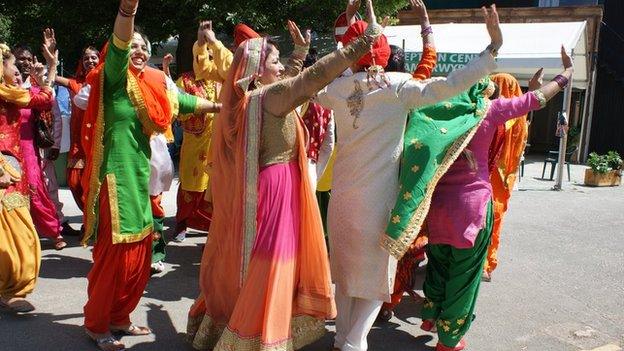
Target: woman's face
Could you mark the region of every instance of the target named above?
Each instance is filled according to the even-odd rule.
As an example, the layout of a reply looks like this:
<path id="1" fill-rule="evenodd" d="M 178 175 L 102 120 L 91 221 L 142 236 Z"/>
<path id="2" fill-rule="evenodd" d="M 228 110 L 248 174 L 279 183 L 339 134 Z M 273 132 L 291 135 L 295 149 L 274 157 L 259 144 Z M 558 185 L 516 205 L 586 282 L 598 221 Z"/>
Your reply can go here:
<path id="1" fill-rule="evenodd" d="M 271 84 L 280 80 L 285 69 L 279 59 L 279 52 L 277 48 L 273 45 L 269 45 L 268 53 L 266 58 L 264 72 L 260 78 L 260 82 L 265 85 Z"/>
<path id="2" fill-rule="evenodd" d="M 20 71 L 18 69 L 15 64 L 15 57 L 11 56 L 11 57 L 3 61 L 3 79 L 7 85 L 16 86 L 21 86 L 22 82 Z"/>
<path id="3" fill-rule="evenodd" d="M 82 60 L 83 67 L 85 72 L 88 73 L 99 64 L 99 56 L 97 51 L 87 49 L 84 53 Z"/>
<path id="4" fill-rule="evenodd" d="M 131 44 L 130 51 L 130 65 L 133 69 L 137 71 L 141 71 L 145 68 L 150 57 L 147 44 L 144 40 L 139 33 L 134 33 Z"/>

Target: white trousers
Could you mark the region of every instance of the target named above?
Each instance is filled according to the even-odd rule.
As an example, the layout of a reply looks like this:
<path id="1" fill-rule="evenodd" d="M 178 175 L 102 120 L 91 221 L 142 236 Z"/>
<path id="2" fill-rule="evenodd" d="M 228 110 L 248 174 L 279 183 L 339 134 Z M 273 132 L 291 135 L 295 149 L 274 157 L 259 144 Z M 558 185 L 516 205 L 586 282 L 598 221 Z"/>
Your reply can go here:
<path id="1" fill-rule="evenodd" d="M 337 316 L 335 323 L 336 329 L 336 335 L 334 343 L 334 347 L 338 348 L 342 351 L 366 351 L 368 348 L 367 337 L 379 313 L 383 303 L 381 300 L 370 300 L 342 295 L 338 286 L 336 288 L 336 294 Z"/>
<path id="2" fill-rule="evenodd" d="M 54 161 L 47 160 L 46 158 L 42 158 L 42 165 L 44 180 L 50 197 L 52 201 L 55 205 L 57 216 L 61 225 L 65 222 L 64 216 L 62 210 L 64 204 L 60 201 L 59 194 L 59 186 L 55 171 Z"/>

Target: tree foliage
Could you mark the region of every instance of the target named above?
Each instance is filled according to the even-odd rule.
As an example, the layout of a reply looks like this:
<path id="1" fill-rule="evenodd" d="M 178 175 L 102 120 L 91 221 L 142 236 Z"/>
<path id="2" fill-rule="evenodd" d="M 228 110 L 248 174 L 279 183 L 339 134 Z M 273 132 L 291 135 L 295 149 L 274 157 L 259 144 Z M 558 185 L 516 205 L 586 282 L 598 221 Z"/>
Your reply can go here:
<path id="1" fill-rule="evenodd" d="M 161 41 L 173 36 L 180 36 L 180 48 L 178 58 L 189 51 L 195 36 L 197 22 L 202 19 L 212 19 L 216 30 L 220 35 L 231 34 L 233 26 L 240 22 L 247 23 L 260 32 L 281 33 L 285 31 L 285 21 L 290 18 L 301 26 L 322 33 L 331 32 L 335 18 L 344 10 L 347 1 L 327 0 L 258 0 L 250 1 L 212 0 L 152 0 L 141 2 L 136 20 L 152 41 Z M 41 33 L 44 28 L 51 27 L 55 29 L 61 57 L 67 63 L 65 67 L 72 71 L 82 49 L 88 45 L 101 46 L 110 35 L 120 0 L 77 1 L 57 0 L 0 0 L 0 42 L 5 41 L 12 45 L 23 43 L 29 44 L 38 53 L 41 40 Z M 378 0 L 375 5 L 379 16 L 396 14 L 397 10 L 407 5 L 408 0 Z M 187 62 L 181 66 L 189 66 Z"/>

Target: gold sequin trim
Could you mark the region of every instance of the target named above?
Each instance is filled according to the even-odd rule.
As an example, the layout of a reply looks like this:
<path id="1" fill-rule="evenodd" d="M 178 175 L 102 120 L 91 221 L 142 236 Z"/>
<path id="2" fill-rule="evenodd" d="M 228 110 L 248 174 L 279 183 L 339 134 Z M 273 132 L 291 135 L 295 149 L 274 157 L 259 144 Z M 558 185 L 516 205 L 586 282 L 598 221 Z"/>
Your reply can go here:
<path id="1" fill-rule="evenodd" d="M 380 241 L 381 247 L 397 259 L 400 260 L 418 235 L 430 207 L 432 196 L 438 182 L 451 166 L 469 143 L 479 128 L 490 107 L 490 101 L 486 99 L 484 107 L 475 113 L 480 120 L 473 128 L 455 141 L 448 149 L 445 156 L 428 185 L 423 199 L 411 218 L 406 228 L 397 240 L 384 233 Z"/>
<path id="2" fill-rule="evenodd" d="M 103 143 L 104 119 L 104 105 L 103 101 L 104 93 L 104 76 L 103 72 L 100 76 L 100 95 L 98 103 L 98 113 L 96 118 L 94 135 L 95 139 L 92 146 L 92 166 L 90 184 L 86 203 L 84 208 L 85 226 L 85 232 L 81 243 L 86 246 L 90 238 L 95 234 L 97 213 L 95 213 L 96 209 L 96 203 L 98 198 L 101 185 L 100 176 L 100 170 L 103 158 L 103 152 L 104 148 Z"/>
<path id="3" fill-rule="evenodd" d="M 126 89 L 129 97 L 136 112 L 138 118 L 146 131 L 148 135 L 155 132 L 164 133 L 167 127 L 163 128 L 154 123 L 150 117 L 143 97 L 140 90 L 136 77 L 132 74 L 127 74 L 127 84 Z"/>
<path id="4" fill-rule="evenodd" d="M 106 175 L 109 198 L 109 205 L 111 218 L 112 238 L 113 244 L 139 242 L 149 235 L 153 230 L 153 225 L 151 224 L 147 226 L 137 233 L 126 233 L 122 234 L 121 230 L 119 208 L 116 179 L 115 174 L 111 173 Z"/>
<path id="5" fill-rule="evenodd" d="M 2 196 L 0 209 L 3 208 L 7 211 L 10 211 L 19 208 L 23 207 L 30 208 L 30 201 L 29 197 L 17 192 L 13 192 L 3 197 Z"/>
<path id="6" fill-rule="evenodd" d="M 540 106 L 540 108 L 544 108 L 547 104 L 547 100 L 545 96 L 542 91 L 538 89 L 532 92 L 537 99 L 538 99 Z"/>

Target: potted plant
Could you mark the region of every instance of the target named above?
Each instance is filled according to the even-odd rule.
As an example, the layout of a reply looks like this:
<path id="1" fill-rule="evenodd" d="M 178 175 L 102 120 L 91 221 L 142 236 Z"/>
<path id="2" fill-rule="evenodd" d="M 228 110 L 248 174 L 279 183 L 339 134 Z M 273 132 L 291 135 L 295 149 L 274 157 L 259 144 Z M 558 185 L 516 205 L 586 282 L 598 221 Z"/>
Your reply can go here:
<path id="1" fill-rule="evenodd" d="M 585 185 L 598 186 L 619 186 L 621 183 L 621 179 L 623 164 L 624 163 L 620 155 L 614 151 L 610 151 L 605 155 L 600 155 L 594 152 L 590 153 L 587 164 L 590 168 L 586 169 L 584 181 Z"/>

